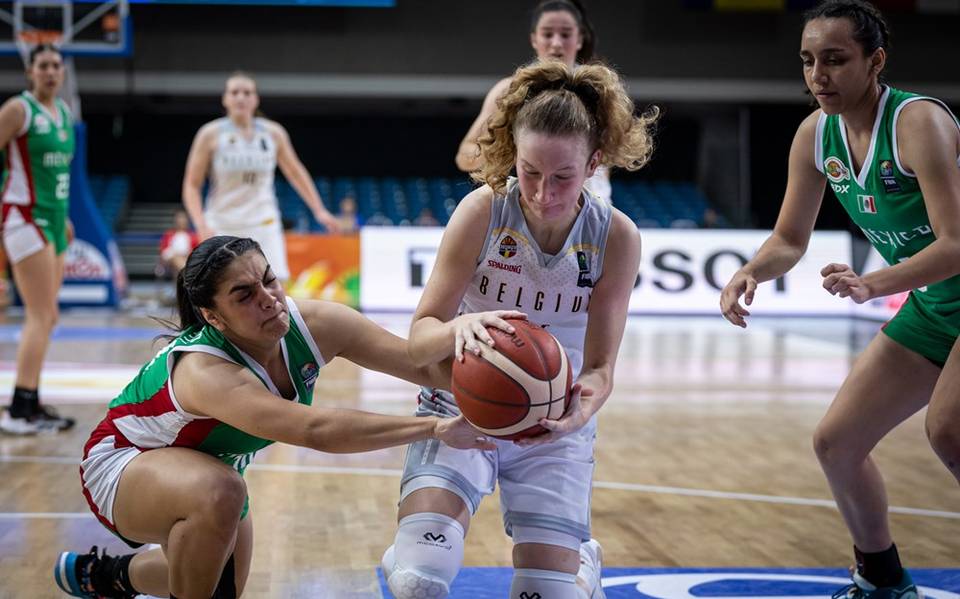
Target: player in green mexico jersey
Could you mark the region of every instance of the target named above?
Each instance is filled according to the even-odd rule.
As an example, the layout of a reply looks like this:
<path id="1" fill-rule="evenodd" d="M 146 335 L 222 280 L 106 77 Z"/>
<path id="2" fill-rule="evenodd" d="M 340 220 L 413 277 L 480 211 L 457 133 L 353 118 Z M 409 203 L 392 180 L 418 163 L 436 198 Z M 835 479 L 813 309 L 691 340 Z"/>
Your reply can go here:
<path id="1" fill-rule="evenodd" d="M 109 405 L 107 414 L 84 446 L 80 472 L 84 497 L 100 522 L 131 545 L 157 543 L 163 548 L 119 557 L 63 552 L 54 567 L 55 580 L 62 590 L 77 597 L 134 597 L 139 593 L 160 596 L 228 599 L 241 596 L 250 568 L 253 530 L 243 473 L 257 451 L 276 441 L 329 452 L 362 452 L 434 438 L 456 448 L 495 448 L 464 420 L 390 416 L 352 410 L 310 406 L 319 370 L 337 356 L 419 384 L 450 387 L 449 363 L 416 368 L 408 355 L 406 341 L 387 332 L 350 308 L 325 301 L 294 301 L 287 297 L 255 240 L 220 235 L 204 241 L 191 253 L 176 285 L 181 330 Z"/>
<path id="2" fill-rule="evenodd" d="M 64 81 L 63 59 L 58 49 L 49 45 L 39 45 L 30 52 L 27 69 L 31 89 L 6 101 L 0 109 L 0 139 L 4 160 L 0 197 L 2 203 L 2 241 L 11 264 L 18 291 L 25 307 L 25 315 L 18 352 L 14 393 L 9 407 L 0 414 L 0 430 L 14 434 L 30 434 L 68 429 L 74 424 L 72 419 L 59 417 L 50 409 L 40 405 L 37 392 L 40 372 L 50 336 L 58 315 L 58 292 L 63 280 L 64 255 L 68 242 L 70 226 L 67 218 L 70 183 L 70 167 L 74 150 L 74 132 L 72 119 L 66 104 L 56 96 Z"/>
<path id="3" fill-rule="evenodd" d="M 960 126 L 947 107 L 937 100 L 894 89 L 881 81 L 889 34 L 882 15 L 870 4 L 857 0 L 827 0 L 806 14 L 800 53 L 806 85 L 820 106 L 798 128 L 790 153 L 787 188 L 775 230 L 754 258 L 732 277 L 721 296 L 721 311 L 730 322 L 743 327 L 749 313 L 739 301 L 751 305 L 757 284 L 775 278 L 790 270 L 804 254 L 827 184 L 889 266 L 861 277 L 846 264 L 827 264 L 822 271 L 824 288 L 832 294 L 862 303 L 870 299 L 910 290 L 909 299 L 858 359 L 814 434 L 814 448 L 853 539 L 857 566 L 850 586 L 840 590 L 834 597 L 917 598 L 917 589 L 901 566 L 889 529 L 884 482 L 869 453 L 881 438 L 900 423 L 929 403 L 926 426 L 933 449 L 960 481 L 960 396 L 960 353 L 956 343 L 960 327 Z"/>

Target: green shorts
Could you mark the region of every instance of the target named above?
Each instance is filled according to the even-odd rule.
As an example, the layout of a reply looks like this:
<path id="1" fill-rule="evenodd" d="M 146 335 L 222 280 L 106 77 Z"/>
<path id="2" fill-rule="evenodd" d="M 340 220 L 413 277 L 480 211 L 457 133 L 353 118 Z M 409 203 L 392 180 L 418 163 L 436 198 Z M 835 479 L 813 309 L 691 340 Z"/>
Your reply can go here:
<path id="1" fill-rule="evenodd" d="M 925 303 L 916 299 L 915 292 L 911 292 L 907 300 L 894 317 L 883 326 L 882 331 L 895 342 L 925 357 L 942 368 L 946 361 L 960 333 L 960 312 L 947 315 L 937 313 Z"/>
<path id="2" fill-rule="evenodd" d="M 66 251 L 68 245 L 66 219 L 66 213 L 42 213 L 34 212 L 34 222 L 43 232 L 47 240 L 54 248 L 56 256 Z"/>

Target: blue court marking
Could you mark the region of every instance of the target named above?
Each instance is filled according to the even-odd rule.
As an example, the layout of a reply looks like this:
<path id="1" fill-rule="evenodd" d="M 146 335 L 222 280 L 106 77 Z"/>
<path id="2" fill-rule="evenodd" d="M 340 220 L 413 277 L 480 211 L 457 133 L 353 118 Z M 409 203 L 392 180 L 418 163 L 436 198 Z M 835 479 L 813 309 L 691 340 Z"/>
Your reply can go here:
<path id="1" fill-rule="evenodd" d="M 794 569 L 720 568 L 677 569 L 661 568 L 644 569 L 628 568 L 605 568 L 603 573 L 604 591 L 608 599 L 680 599 L 703 598 L 746 599 L 829 599 L 834 592 L 849 582 L 849 573 L 844 569 Z M 511 568 L 464 568 L 453 583 L 450 598 L 498 599 L 509 596 L 512 573 Z M 960 599 L 960 569 L 910 569 L 911 575 L 927 599 Z M 381 573 L 377 570 L 384 598 L 392 598 Z"/>
<path id="2" fill-rule="evenodd" d="M 57 326 L 52 335 L 52 339 L 62 341 L 84 341 L 107 340 L 115 341 L 124 340 L 153 340 L 157 335 L 170 333 L 159 328 L 125 327 L 121 326 L 113 327 L 63 327 Z M 21 325 L 0 325 L 0 342 L 18 342 L 20 337 Z"/>

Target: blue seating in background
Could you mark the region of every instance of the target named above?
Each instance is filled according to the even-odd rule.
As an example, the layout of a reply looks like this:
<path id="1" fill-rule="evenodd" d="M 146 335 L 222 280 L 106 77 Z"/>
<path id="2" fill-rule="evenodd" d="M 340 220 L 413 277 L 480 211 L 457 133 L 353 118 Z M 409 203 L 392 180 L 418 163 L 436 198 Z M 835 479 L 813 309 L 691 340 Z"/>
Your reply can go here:
<path id="1" fill-rule="evenodd" d="M 111 232 L 115 232 L 118 222 L 122 216 L 130 197 L 130 185 L 128 177 L 120 175 L 89 175 L 88 180 L 91 192 L 104 222 Z"/>
<path id="2" fill-rule="evenodd" d="M 315 183 L 326 208 L 337 215 L 343 197 L 351 196 L 355 199 L 361 222 L 376 223 L 380 226 L 402 226 L 411 224 L 426 206 L 436 219 L 444 226 L 461 199 L 476 187 L 468 178 L 378 177 L 359 177 L 317 177 Z M 640 227 L 687 228 L 703 225 L 704 214 L 711 203 L 693 182 L 661 181 L 625 181 L 614 176 L 612 183 L 613 203 Z M 130 199 L 130 182 L 128 177 L 117 175 L 89 175 L 93 196 L 107 226 L 115 231 Z M 278 177 L 276 183 L 277 199 L 285 224 L 301 232 L 318 232 L 324 230 L 285 178 Z M 729 222 L 720 215 L 716 226 L 729 227 Z"/>

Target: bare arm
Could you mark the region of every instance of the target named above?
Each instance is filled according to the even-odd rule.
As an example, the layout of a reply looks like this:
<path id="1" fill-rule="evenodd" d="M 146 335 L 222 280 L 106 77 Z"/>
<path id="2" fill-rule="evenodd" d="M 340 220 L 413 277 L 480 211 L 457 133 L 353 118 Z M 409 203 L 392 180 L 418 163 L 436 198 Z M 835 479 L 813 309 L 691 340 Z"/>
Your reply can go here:
<path id="1" fill-rule="evenodd" d="M 743 327 L 747 326 L 744 317 L 750 313 L 738 303 L 742 295 L 746 304 L 751 305 L 757 284 L 778 277 L 791 269 L 801 259 L 807 248 L 822 201 L 826 178 L 816 169 L 814 161 L 815 135 L 819 111 L 815 111 L 799 127 L 792 144 L 789 157 L 787 186 L 780 212 L 773 233 L 762 245 L 755 256 L 734 275 L 721 293 L 721 312 L 732 323 Z"/>
<path id="2" fill-rule="evenodd" d="M 904 108 L 897 123 L 900 156 L 905 168 L 914 172 L 918 179 L 931 225 L 936 239 L 908 260 L 883 268 L 860 277 L 847 266 L 833 264 L 823 269 L 825 289 L 842 297 L 851 297 L 859 304 L 872 298 L 920 288 L 960 274 L 960 169 L 957 164 L 957 157 L 960 150 L 960 132 L 950 115 L 938 105 L 927 101 L 913 102 Z"/>
<path id="3" fill-rule="evenodd" d="M 602 276 L 597 282 L 589 301 L 589 313 L 584 346 L 584 362 L 578 381 L 583 388 L 582 402 L 588 417 L 600 409 L 612 391 L 614 367 L 624 330 L 630 299 L 639 269 L 641 250 L 640 234 L 635 225 L 621 211 L 615 210 L 606 248 Z"/>
<path id="4" fill-rule="evenodd" d="M 472 172 L 480 169 L 482 165 L 478 140 L 485 131 L 488 120 L 495 110 L 497 99 L 507 90 L 512 78 L 505 78 L 493 86 L 485 98 L 480 112 L 460 144 L 455 160 L 457 167 L 463 172 Z"/>
<path id="5" fill-rule="evenodd" d="M 208 173 L 213 154 L 216 137 L 216 125 L 208 123 L 197 132 L 192 144 L 188 155 L 182 187 L 182 202 L 201 240 L 208 238 L 213 234 L 207 225 L 203 212 L 201 190 Z"/>
<path id="6" fill-rule="evenodd" d="M 624 330 L 630 298 L 639 270 L 641 244 L 639 232 L 634 224 L 623 214 L 615 209 L 608 238 L 601 278 L 597 281 L 589 300 L 587 328 L 585 334 L 583 367 L 576 381 L 580 388 L 579 394 L 575 392 L 567 411 L 561 419 L 553 421 L 544 419 L 539 423 L 551 433 L 521 441 L 521 445 L 547 443 L 582 428 L 603 405 L 612 392 L 614 368 Z"/>
<path id="7" fill-rule="evenodd" d="M 21 100 L 17 96 L 7 100 L 0 108 L 0 148 L 6 148 L 10 142 L 15 139 L 25 123 L 26 115 L 26 111 Z"/>
<path id="8" fill-rule="evenodd" d="M 301 300 L 298 305 L 310 332 L 327 362 L 338 355 L 363 367 L 388 374 L 415 384 L 444 389 L 450 389 L 451 364 L 449 360 L 424 366 L 416 366 L 409 356 L 407 341 L 382 328 L 351 308 L 333 302 Z"/>
<path id="9" fill-rule="evenodd" d="M 322 224 L 330 231 L 335 233 L 340 231 L 339 224 L 336 219 L 324 206 L 313 180 L 308 171 L 296 153 L 286 130 L 278 124 L 270 122 L 270 127 L 277 145 L 277 157 L 278 165 L 285 178 L 287 179 L 310 210 L 316 221 Z"/>
<path id="10" fill-rule="evenodd" d="M 453 354 L 460 360 L 462 348 L 478 352 L 477 340 L 493 345 L 485 327 L 490 324 L 512 333 L 512 328 L 502 318 L 522 314 L 511 311 L 498 311 L 456 316 L 460 303 L 476 269 L 477 258 L 483 246 L 489 221 L 493 191 L 485 185 L 467 195 L 454 212 L 445 230 L 434 267 L 414 315 L 410 334 L 409 351 L 415 365 L 424 365 L 444 360 Z"/>
<path id="11" fill-rule="evenodd" d="M 334 453 L 361 452 L 402 445 L 424 439 L 437 438 L 454 447 L 490 449 L 491 444 L 477 440 L 478 433 L 462 419 L 441 419 L 433 417 L 413 417 L 391 416 L 354 410 L 313 407 L 285 400 L 270 393 L 254 375 L 244 368 L 215 356 L 193 352 L 181 358 L 175 369 L 174 388 L 176 397 L 183 408 L 193 414 L 212 417 L 249 434 L 262 438 Z"/>

